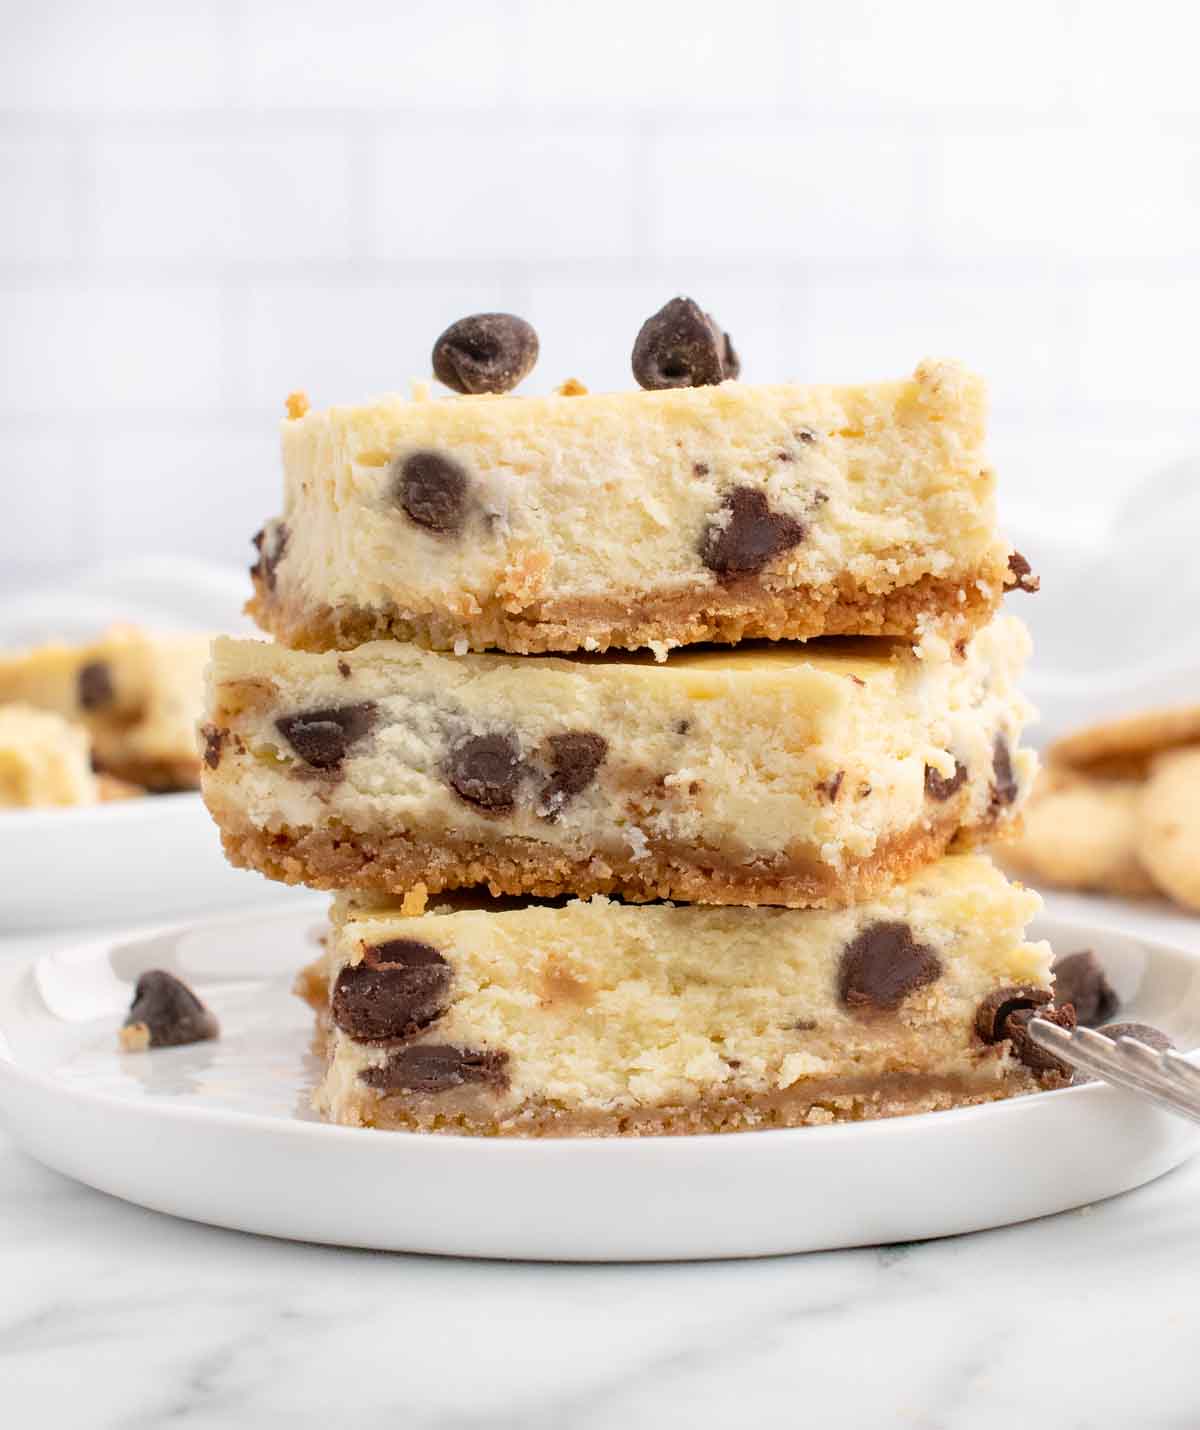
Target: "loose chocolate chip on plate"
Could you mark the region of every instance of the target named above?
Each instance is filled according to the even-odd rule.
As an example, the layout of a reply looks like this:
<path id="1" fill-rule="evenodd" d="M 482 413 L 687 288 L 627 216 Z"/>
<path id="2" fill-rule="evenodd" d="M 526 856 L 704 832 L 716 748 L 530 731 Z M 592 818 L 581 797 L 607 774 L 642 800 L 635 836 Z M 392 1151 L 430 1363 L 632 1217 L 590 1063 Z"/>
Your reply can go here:
<path id="1" fill-rule="evenodd" d="M 142 974 L 136 983 L 133 1001 L 120 1033 L 121 1046 L 127 1051 L 183 1045 L 216 1038 L 220 1032 L 217 1019 L 185 983 L 169 972 L 162 970 L 151 970 Z"/>
<path id="2" fill-rule="evenodd" d="M 1030 1070 L 1038 1074 L 1053 1073 L 1070 1078 L 1073 1072 L 1072 1067 L 1035 1043 L 1028 1029 L 1029 1022 L 1035 1017 L 1043 1019 L 1069 1031 L 1076 1026 L 1075 1011 L 1069 1004 L 1061 1007 L 1050 1005 L 1043 1007 L 1020 1009 L 1009 1014 L 1004 1023 L 1004 1035 L 1010 1039 L 1013 1052 Z"/>
<path id="3" fill-rule="evenodd" d="M 261 581 L 270 592 L 276 588 L 277 569 L 285 554 L 290 536 L 290 530 L 284 522 L 272 522 L 258 532 L 252 539 L 258 554 L 256 562 L 250 567 L 251 575 Z"/>
<path id="4" fill-rule="evenodd" d="M 992 1044 L 1006 1036 L 1004 1029 L 1008 1016 L 1017 1011 L 1040 1007 L 1051 1003 L 1052 996 L 1049 990 L 1028 985 L 1009 985 L 994 990 L 985 996 L 978 1007 L 975 1020 L 975 1031 L 984 1043 Z"/>
<path id="5" fill-rule="evenodd" d="M 547 742 L 549 749 L 551 774 L 539 797 L 539 812 L 550 818 L 556 816 L 569 800 L 589 786 L 607 755 L 608 743 L 602 736 L 593 732 L 570 732 L 550 736 Z"/>
<path id="6" fill-rule="evenodd" d="M 1078 1023 L 1085 1027 L 1094 1027 L 1111 1019 L 1118 1009 L 1119 999 L 1093 950 L 1083 950 L 1057 958 L 1053 965 L 1055 1003 L 1063 1005 L 1069 1004 L 1074 1007 Z"/>
<path id="7" fill-rule="evenodd" d="M 990 805 L 993 811 L 1012 804 L 1016 799 L 1019 792 L 1019 787 L 1013 768 L 1009 747 L 1003 735 L 997 735 L 993 749 L 993 774 Z"/>
<path id="8" fill-rule="evenodd" d="M 455 534 L 461 530 L 466 516 L 469 480 L 466 470 L 453 459 L 437 452 L 420 451 L 410 455 L 401 462 L 393 483 L 393 498 L 415 524 L 437 534 Z"/>
<path id="9" fill-rule="evenodd" d="M 839 995 L 843 1003 L 853 1009 L 894 1010 L 915 989 L 933 982 L 942 974 L 942 963 L 932 948 L 916 942 L 910 925 L 900 921 L 875 923 L 864 930 L 843 950 L 839 968 Z"/>
<path id="10" fill-rule="evenodd" d="M 229 735 L 229 731 L 206 723 L 202 730 L 205 746 L 203 758 L 206 766 L 210 769 L 216 770 L 220 763 L 223 747 Z"/>
<path id="11" fill-rule="evenodd" d="M 409 1037 L 428 1026 L 445 1011 L 452 974 L 451 966 L 436 948 L 419 940 L 397 939 L 366 948 L 362 962 L 342 968 L 335 982 L 331 1000 L 331 1015 L 336 1025 L 356 1040 L 365 1042 Z"/>
<path id="12" fill-rule="evenodd" d="M 642 325 L 633 348 L 632 365 L 635 378 L 641 387 L 651 390 L 720 384 L 727 377 L 735 377 L 741 366 L 728 337 L 693 300 L 679 297 L 670 301 Z"/>
<path id="13" fill-rule="evenodd" d="M 1008 558 L 1008 568 L 1011 579 L 1006 583 L 1007 589 L 1018 589 L 1030 593 L 1037 592 L 1040 588 L 1040 578 L 1033 573 L 1029 561 L 1019 552 L 1013 551 Z"/>
<path id="14" fill-rule="evenodd" d="M 1141 1022 L 1119 1022 L 1100 1027 L 1096 1031 L 1114 1041 L 1123 1036 L 1128 1036 L 1145 1043 L 1156 1051 L 1161 1052 L 1174 1049 L 1175 1045 L 1171 1038 L 1159 1029 Z"/>
<path id="15" fill-rule="evenodd" d="M 926 794 L 937 801 L 944 801 L 959 790 L 966 780 L 968 771 L 963 763 L 956 761 L 953 774 L 949 776 L 942 775 L 930 766 L 925 766 L 924 783 Z"/>
<path id="16" fill-rule="evenodd" d="M 468 1084 L 481 1084 L 501 1091 L 508 1083 L 507 1069 L 508 1053 L 467 1049 L 447 1044 L 420 1044 L 394 1052 L 382 1066 L 366 1068 L 360 1074 L 361 1080 L 378 1091 L 437 1094 Z"/>
<path id="17" fill-rule="evenodd" d="M 532 370 L 540 353 L 537 333 L 527 321 L 508 313 L 482 313 L 460 319 L 442 333 L 433 347 L 432 363 L 435 376 L 445 385 L 462 394 L 503 393 L 515 388 Z"/>
<path id="18" fill-rule="evenodd" d="M 705 566 L 721 577 L 733 577 L 758 573 L 769 561 L 798 544 L 805 536 L 805 525 L 791 517 L 771 512 L 764 492 L 754 488 L 737 487 L 725 497 L 724 508 L 728 515 L 724 520 L 711 523 L 705 531 L 700 548 L 700 556 Z"/>
<path id="19" fill-rule="evenodd" d="M 515 739 L 510 734 L 496 734 L 466 737 L 452 748 L 447 763 L 447 779 L 456 792 L 467 802 L 487 810 L 502 812 L 513 808 L 523 772 L 519 748 Z"/>
<path id="20" fill-rule="evenodd" d="M 334 771 L 339 767 L 354 745 L 363 739 L 374 726 L 378 709 L 372 701 L 307 711 L 276 719 L 276 727 L 298 755 L 311 767 L 323 771 Z"/>
<path id="21" fill-rule="evenodd" d="M 101 709 L 112 703 L 116 695 L 109 665 L 103 661 L 92 661 L 80 667 L 77 678 L 77 697 L 80 708 L 89 711 Z"/>

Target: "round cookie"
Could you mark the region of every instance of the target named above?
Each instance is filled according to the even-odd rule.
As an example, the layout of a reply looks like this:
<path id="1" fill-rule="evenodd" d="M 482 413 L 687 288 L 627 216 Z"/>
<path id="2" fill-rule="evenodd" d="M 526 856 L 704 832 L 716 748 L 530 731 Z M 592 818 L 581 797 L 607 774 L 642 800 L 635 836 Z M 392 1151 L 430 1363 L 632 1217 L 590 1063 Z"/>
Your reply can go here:
<path id="1" fill-rule="evenodd" d="M 1042 773 L 1025 812 L 1022 832 L 997 852 L 997 860 L 1032 882 L 1059 887 L 1140 896 L 1153 894 L 1156 889 L 1139 861 L 1138 842 L 1142 785 L 1135 781 L 1097 780 L 1062 770 L 1047 770 Z"/>
<path id="2" fill-rule="evenodd" d="M 1200 746 L 1165 753 L 1155 760 L 1141 799 L 1139 825 L 1139 851 L 1146 870 L 1161 889 L 1186 907 L 1200 910 Z"/>
<path id="3" fill-rule="evenodd" d="M 1046 752 L 1047 763 L 1082 773 L 1110 778 L 1144 778 L 1155 756 L 1176 747 L 1200 743 L 1200 706 L 1185 706 L 1145 711 L 1138 714 L 1094 725 L 1059 739 Z"/>

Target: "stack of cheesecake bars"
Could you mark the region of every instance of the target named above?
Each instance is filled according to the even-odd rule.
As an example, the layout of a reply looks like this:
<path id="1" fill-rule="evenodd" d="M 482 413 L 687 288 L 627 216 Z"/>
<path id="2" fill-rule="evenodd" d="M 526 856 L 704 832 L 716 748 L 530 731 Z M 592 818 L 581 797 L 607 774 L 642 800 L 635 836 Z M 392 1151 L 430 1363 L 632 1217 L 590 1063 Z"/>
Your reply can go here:
<path id="1" fill-rule="evenodd" d="M 982 383 L 955 363 L 923 362 L 909 380 L 845 388 L 748 384 L 727 367 L 701 371 L 666 308 L 638 374 L 643 389 L 595 396 L 573 381 L 551 396 L 415 394 L 317 413 L 297 394 L 283 426 L 285 509 L 260 535 L 252 612 L 276 642 L 216 641 L 203 734 L 204 793 L 234 864 L 335 893 L 324 956 L 300 975 L 299 991 L 314 1005 L 325 1069 L 314 1106 L 338 1124 L 493 1135 L 655 1134 L 808 1125 L 944 1108 L 1032 1091 L 1062 1078 L 1026 1030 L 1034 1009 L 1054 1015 L 1049 946 L 1023 936 L 1039 900 L 969 849 L 1011 827 L 1034 774 L 1035 757 L 1018 743 L 1029 708 L 1017 690 L 1028 639 L 1017 619 L 997 613 L 1005 589 L 1037 583 L 996 532 Z M 500 333 L 481 361 L 511 387 L 515 320 L 483 315 Z"/>

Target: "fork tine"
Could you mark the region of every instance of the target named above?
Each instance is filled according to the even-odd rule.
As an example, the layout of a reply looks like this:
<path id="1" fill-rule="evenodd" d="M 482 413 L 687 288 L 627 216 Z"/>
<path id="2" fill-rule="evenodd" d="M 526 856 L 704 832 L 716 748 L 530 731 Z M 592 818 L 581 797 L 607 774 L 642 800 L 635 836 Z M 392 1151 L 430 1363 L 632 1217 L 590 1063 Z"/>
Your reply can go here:
<path id="1" fill-rule="evenodd" d="M 1068 1031 L 1039 1018 L 1032 1018 L 1028 1026 L 1034 1041 L 1072 1065 L 1096 1074 L 1108 1082 L 1135 1092 L 1178 1114 L 1200 1123 L 1200 1071 L 1176 1052 L 1160 1053 L 1126 1034 L 1114 1041 L 1093 1030 L 1081 1028 Z"/>

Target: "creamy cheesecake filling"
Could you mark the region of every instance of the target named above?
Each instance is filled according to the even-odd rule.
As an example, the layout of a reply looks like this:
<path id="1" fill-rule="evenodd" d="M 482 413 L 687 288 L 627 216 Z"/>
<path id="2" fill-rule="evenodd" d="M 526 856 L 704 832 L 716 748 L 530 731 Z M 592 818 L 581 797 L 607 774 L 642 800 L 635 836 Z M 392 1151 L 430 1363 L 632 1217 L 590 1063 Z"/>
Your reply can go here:
<path id="1" fill-rule="evenodd" d="M 1007 1095 L 1039 1084 L 981 1014 L 1004 1000 L 1049 1001 L 1050 948 L 1024 939 L 1024 926 L 1039 906 L 1037 895 L 1005 881 L 986 860 L 971 856 L 949 859 L 855 908 L 831 911 L 621 905 L 602 898 L 559 906 L 463 907 L 405 917 L 397 906 L 337 901 L 326 956 L 303 978 L 300 991 L 316 1006 L 327 1070 L 314 1102 L 326 1117 L 350 1124 L 522 1133 L 706 1130 L 877 1115 Z"/>
<path id="2" fill-rule="evenodd" d="M 405 887 L 421 878 L 432 888 L 479 881 L 481 875 L 453 868 L 495 856 L 494 886 L 511 892 L 610 887 L 651 896 L 697 897 L 696 880 L 674 887 L 668 870 L 750 871 L 753 878 L 833 883 L 890 848 L 923 846 L 930 858 L 962 831 L 993 829 L 1014 817 L 1034 772 L 1035 757 L 1018 744 L 1029 709 L 1015 686 L 1028 646 L 1023 626 L 1005 617 L 956 648 L 930 636 L 917 651 L 900 642 L 856 641 L 678 652 L 663 666 L 639 657 L 564 660 L 477 655 L 454 657 L 381 642 L 344 654 L 301 654 L 254 642 L 215 642 L 206 730 L 204 793 L 235 857 L 265 868 L 272 844 L 296 864 L 295 877 L 327 887 Z"/>
<path id="3" fill-rule="evenodd" d="M 88 734 L 97 768 L 133 783 L 156 789 L 190 788 L 198 784 L 199 764 L 195 747 L 195 727 L 202 708 L 205 669 L 211 637 L 205 634 L 147 633 L 134 627 L 115 627 L 97 640 L 79 645 L 57 643 L 0 655 L 0 701 L 16 701 L 53 712 L 82 725 Z"/>
<path id="4" fill-rule="evenodd" d="M 90 805 L 100 798 L 99 788 L 91 767 L 89 742 L 85 730 L 53 713 L 25 705 L 0 705 L 0 808 Z"/>
<path id="5" fill-rule="evenodd" d="M 1007 545 L 996 532 L 993 476 L 984 454 L 985 396 L 983 383 L 956 364 L 930 361 L 906 381 L 842 388 L 743 384 L 586 396 L 386 399 L 371 405 L 309 413 L 284 423 L 285 509 L 261 534 L 254 613 L 267 628 L 301 645 L 354 644 L 366 630 L 476 648 L 490 639 L 528 650 L 738 638 L 724 623 L 741 622 L 741 634 L 809 635 L 835 629 L 839 602 L 821 603 L 819 592 L 855 593 L 872 630 L 887 629 L 877 598 L 933 582 L 928 598 L 897 633 L 914 635 L 922 617 L 960 625 L 986 620 L 1009 581 Z M 754 605 L 777 606 L 773 629 L 754 620 Z M 749 615 L 727 599 L 737 586 Z M 889 619 L 900 626 L 905 605 L 898 602 Z"/>

